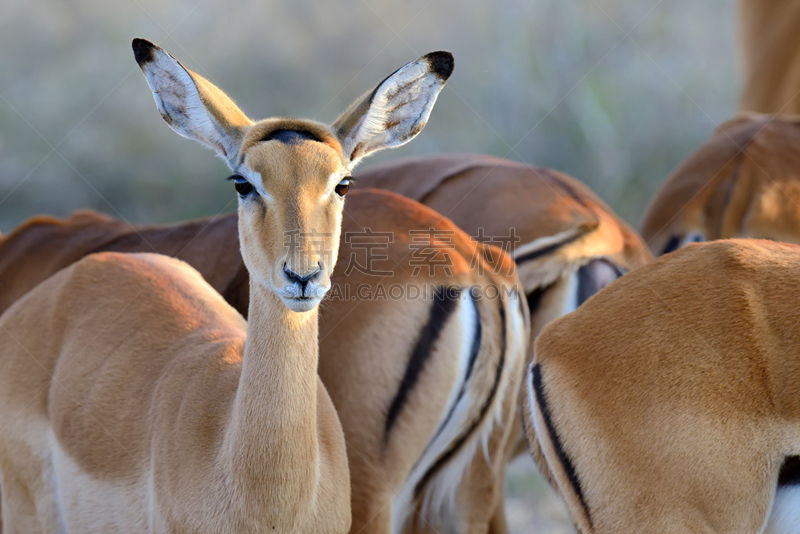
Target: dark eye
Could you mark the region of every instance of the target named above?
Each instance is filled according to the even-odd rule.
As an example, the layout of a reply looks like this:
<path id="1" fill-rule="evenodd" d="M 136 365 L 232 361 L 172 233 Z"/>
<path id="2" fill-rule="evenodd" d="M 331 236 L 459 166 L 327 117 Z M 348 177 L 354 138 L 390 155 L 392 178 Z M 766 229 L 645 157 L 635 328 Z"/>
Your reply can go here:
<path id="1" fill-rule="evenodd" d="M 341 182 L 335 186 L 335 191 L 339 196 L 344 197 L 348 191 L 351 185 L 351 177 L 346 177 Z"/>
<path id="2" fill-rule="evenodd" d="M 254 189 L 252 185 L 242 176 L 237 174 L 232 176 L 227 179 L 234 182 L 235 189 L 239 195 L 243 198 L 250 194 Z"/>

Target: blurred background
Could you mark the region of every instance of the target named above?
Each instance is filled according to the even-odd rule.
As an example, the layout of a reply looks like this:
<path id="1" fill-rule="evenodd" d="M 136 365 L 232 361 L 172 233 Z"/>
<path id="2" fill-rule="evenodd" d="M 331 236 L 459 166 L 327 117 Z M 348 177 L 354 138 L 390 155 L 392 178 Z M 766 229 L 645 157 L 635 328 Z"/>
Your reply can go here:
<path id="1" fill-rule="evenodd" d="M 235 197 L 225 165 L 209 151 L 174 134 L 160 117 L 130 49 L 131 37 L 145 37 L 164 47 L 190 68 L 221 86 L 253 119 L 274 115 L 302 116 L 330 123 L 352 101 L 401 65 L 432 50 L 447 49 L 456 55 L 456 70 L 422 134 L 412 143 L 368 160 L 364 167 L 390 159 L 441 152 L 482 152 L 566 171 L 591 186 L 624 218 L 636 227 L 647 203 L 668 173 L 736 110 L 740 90 L 737 66 L 735 3 L 725 0 L 362 0 L 290 1 L 148 0 L 2 0 L 0 12 L 0 231 L 6 232 L 28 217 L 42 213 L 65 216 L 77 208 L 91 208 L 140 224 L 172 221 L 235 210 Z M 570 532 L 564 508 L 538 476 L 530 460 L 523 458 L 513 463 L 509 475 L 509 518 L 514 532 Z"/>

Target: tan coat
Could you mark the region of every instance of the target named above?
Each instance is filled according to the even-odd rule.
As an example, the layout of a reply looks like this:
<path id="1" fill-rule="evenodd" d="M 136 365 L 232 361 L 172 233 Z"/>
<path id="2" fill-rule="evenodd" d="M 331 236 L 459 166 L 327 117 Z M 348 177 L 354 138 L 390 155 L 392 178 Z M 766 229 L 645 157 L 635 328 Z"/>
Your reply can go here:
<path id="1" fill-rule="evenodd" d="M 551 323 L 537 338 L 534 365 L 527 376 L 524 413 L 528 439 L 541 445 L 547 465 L 539 465 L 551 475 L 567 503 L 573 519 L 582 534 L 692 532 L 759 533 L 797 532 L 798 514 L 796 485 L 800 450 L 800 351 L 800 307 L 800 246 L 758 240 L 724 240 L 685 247 L 615 281 L 572 314 Z"/>
<path id="2" fill-rule="evenodd" d="M 767 115 L 747 113 L 741 114 L 720 126 L 708 141 L 702 146 L 666 180 L 646 211 L 641 227 L 642 235 L 654 254 L 663 254 L 691 242 L 740 237 L 761 238 L 800 244 L 800 132 L 800 117 L 772 117 Z"/>
<path id="3" fill-rule="evenodd" d="M 772 114 L 800 114 L 800 54 L 797 47 L 800 42 L 800 4 L 795 0 L 740 0 L 739 15 L 744 77 L 744 85 L 741 103 L 741 110 L 753 111 Z"/>

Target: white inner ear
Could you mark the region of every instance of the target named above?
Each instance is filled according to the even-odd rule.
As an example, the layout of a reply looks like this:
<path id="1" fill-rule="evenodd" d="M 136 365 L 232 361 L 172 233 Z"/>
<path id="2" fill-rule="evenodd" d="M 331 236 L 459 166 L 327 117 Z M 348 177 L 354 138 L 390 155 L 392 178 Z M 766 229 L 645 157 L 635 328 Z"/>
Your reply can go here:
<path id="1" fill-rule="evenodd" d="M 349 154 L 353 163 L 372 152 L 382 149 L 401 145 L 413 138 L 426 124 L 439 93 L 444 85 L 441 79 L 430 71 L 429 63 L 423 59 L 407 64 L 387 79 L 376 89 L 368 110 L 345 140 L 344 147 L 345 154 Z"/>
<path id="2" fill-rule="evenodd" d="M 150 87 L 159 112 L 172 129 L 182 136 L 199 141 L 215 151 L 224 158 L 229 159 L 237 153 L 235 143 L 208 111 L 203 103 L 194 80 L 179 62 L 162 50 L 156 50 L 152 61 L 145 66 L 144 71 L 147 82 Z"/>

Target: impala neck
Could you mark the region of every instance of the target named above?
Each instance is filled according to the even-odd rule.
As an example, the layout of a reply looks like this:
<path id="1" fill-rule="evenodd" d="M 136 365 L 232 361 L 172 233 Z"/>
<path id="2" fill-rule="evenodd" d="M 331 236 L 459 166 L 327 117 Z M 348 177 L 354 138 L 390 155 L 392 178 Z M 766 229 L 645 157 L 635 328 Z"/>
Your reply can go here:
<path id="1" fill-rule="evenodd" d="M 314 479 L 317 462 L 317 409 L 318 309 L 302 313 L 293 312 L 270 290 L 251 279 L 248 327 L 241 373 L 224 447 L 234 486 L 238 489 L 240 497 L 250 497 L 261 502 L 267 494 L 300 496 L 311 487 L 305 481 Z"/>

